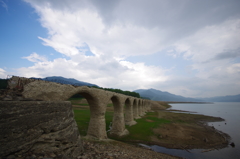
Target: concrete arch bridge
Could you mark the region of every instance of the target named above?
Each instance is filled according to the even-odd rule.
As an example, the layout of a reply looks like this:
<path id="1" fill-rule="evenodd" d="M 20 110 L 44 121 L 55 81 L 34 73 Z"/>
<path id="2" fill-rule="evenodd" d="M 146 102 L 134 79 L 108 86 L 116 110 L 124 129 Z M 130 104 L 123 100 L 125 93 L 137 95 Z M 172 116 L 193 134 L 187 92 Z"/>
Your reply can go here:
<path id="1" fill-rule="evenodd" d="M 105 116 L 107 105 L 111 99 L 114 109 L 113 119 L 112 124 L 112 128 L 110 134 L 118 136 L 123 136 L 128 134 L 128 131 L 125 127 L 125 125 L 133 125 L 137 123 L 134 119 L 140 118 L 142 116 L 151 109 L 151 101 L 149 100 L 137 98 L 116 93 L 95 88 L 90 88 L 86 86 L 77 86 L 77 87 L 70 85 L 44 81 L 13 76 L 9 81 L 8 85 L 10 89 L 22 89 L 22 97 L 29 99 L 47 101 L 66 101 L 75 94 L 79 94 L 84 97 L 88 101 L 90 109 L 90 120 L 87 133 L 87 137 L 94 137 L 100 139 L 107 139 Z"/>

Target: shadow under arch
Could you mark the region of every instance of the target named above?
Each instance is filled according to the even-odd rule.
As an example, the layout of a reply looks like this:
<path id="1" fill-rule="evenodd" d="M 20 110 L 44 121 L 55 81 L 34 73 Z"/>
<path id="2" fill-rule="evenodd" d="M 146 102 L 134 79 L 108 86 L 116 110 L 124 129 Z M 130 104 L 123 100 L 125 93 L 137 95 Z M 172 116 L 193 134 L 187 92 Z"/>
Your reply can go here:
<path id="1" fill-rule="evenodd" d="M 91 138 L 103 139 L 107 139 L 106 127 L 105 114 L 106 110 L 106 106 L 100 104 L 102 103 L 99 102 L 99 98 L 95 97 L 94 94 L 88 91 L 84 91 L 78 91 L 73 94 L 74 95 L 78 94 L 85 98 L 87 101 L 89 105 L 90 113 L 90 120 L 88 126 L 87 134 L 86 137 Z"/>

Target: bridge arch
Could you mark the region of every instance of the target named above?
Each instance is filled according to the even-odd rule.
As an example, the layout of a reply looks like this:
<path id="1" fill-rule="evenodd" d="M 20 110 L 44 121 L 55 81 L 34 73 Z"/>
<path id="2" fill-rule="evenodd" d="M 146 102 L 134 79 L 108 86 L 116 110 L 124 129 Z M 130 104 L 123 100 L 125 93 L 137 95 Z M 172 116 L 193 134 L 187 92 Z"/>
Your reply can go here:
<path id="1" fill-rule="evenodd" d="M 92 137 L 100 139 L 107 139 L 106 126 L 105 115 L 106 109 L 106 105 L 100 103 L 99 98 L 95 96 L 95 94 L 87 89 L 84 90 L 79 90 L 75 92 L 71 95 L 69 96 L 72 96 L 76 94 L 79 94 L 84 97 L 87 101 L 89 105 L 90 113 L 90 119 L 87 132 L 87 137 Z"/>
<path id="2" fill-rule="evenodd" d="M 125 100 L 123 96 L 119 94 L 113 94 L 110 99 L 112 101 L 114 109 L 112 124 L 112 128 L 110 132 L 110 135 L 113 136 L 119 136 L 117 137 L 123 136 L 128 134 L 128 130 L 126 129 L 125 128 L 124 111 L 124 107 L 125 103 L 124 102 Z"/>
<path id="3" fill-rule="evenodd" d="M 106 126 L 106 122 L 105 118 L 106 108 L 109 100 L 113 101 L 114 110 L 112 134 L 120 135 L 126 133 L 125 124 L 133 123 L 136 122 L 132 119 L 138 119 L 142 112 L 149 111 L 152 103 L 147 99 L 143 104 L 143 100 L 138 98 L 128 96 L 116 93 L 95 88 L 90 88 L 86 86 L 75 86 L 55 83 L 37 80 L 31 80 L 24 78 L 15 77 L 10 80 L 9 84 L 9 88 L 15 88 L 17 83 L 22 83 L 23 90 L 22 94 L 24 98 L 46 101 L 66 101 L 72 96 L 76 94 L 80 94 L 85 97 L 89 104 L 90 108 L 90 120 L 87 135 L 93 137 L 100 139 L 107 139 Z M 124 113 L 123 109 L 125 104 L 127 105 L 125 119 L 124 118 Z M 145 111 L 143 105 L 144 105 L 145 103 Z M 130 114 L 128 110 L 130 110 Z"/>

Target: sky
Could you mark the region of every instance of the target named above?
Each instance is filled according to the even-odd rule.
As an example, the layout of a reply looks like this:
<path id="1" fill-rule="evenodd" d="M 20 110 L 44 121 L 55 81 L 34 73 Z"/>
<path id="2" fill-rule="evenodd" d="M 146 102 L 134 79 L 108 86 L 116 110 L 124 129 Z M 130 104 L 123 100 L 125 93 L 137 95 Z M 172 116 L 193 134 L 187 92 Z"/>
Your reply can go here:
<path id="1" fill-rule="evenodd" d="M 12 75 L 26 77 L 38 77 L 61 76 L 91 83 L 108 88 L 118 88 L 124 90 L 148 89 L 152 88 L 187 97 L 210 97 L 240 94 L 240 0 L 234 0 L 40 0 L 0 0 L 0 78 L 5 78 Z"/>

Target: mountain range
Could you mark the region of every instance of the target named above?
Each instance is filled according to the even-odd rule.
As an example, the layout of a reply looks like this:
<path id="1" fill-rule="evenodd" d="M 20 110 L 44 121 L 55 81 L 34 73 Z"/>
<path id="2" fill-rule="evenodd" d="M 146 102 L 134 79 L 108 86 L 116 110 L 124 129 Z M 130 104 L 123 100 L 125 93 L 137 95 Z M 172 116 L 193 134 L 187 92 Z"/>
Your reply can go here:
<path id="1" fill-rule="evenodd" d="M 92 86 L 90 87 L 94 86 L 99 87 L 98 85 L 89 83 L 87 82 L 79 81 L 75 79 L 71 78 L 66 78 L 59 76 L 52 76 L 50 77 L 42 78 L 38 78 L 32 77 L 32 79 L 38 79 L 46 81 L 54 82 L 64 84 L 68 84 L 78 86 Z"/>
<path id="2" fill-rule="evenodd" d="M 180 102 L 240 102 L 240 93 L 239 95 L 225 96 L 214 97 L 206 98 L 193 98 L 185 97 L 178 95 L 172 94 L 168 92 L 163 92 L 159 90 L 153 89 L 140 89 L 133 91 L 139 93 L 141 97 L 145 97 L 149 99 L 157 101 Z"/>
<path id="3" fill-rule="evenodd" d="M 157 101 L 162 101 L 181 102 L 240 102 L 240 94 L 238 95 L 226 96 L 222 96 L 206 98 L 191 98 L 173 94 L 168 92 L 164 92 L 159 90 L 154 89 L 150 88 L 152 89 L 140 89 L 133 91 L 140 94 L 140 96 L 145 98 Z M 50 77 L 43 78 L 39 78 L 31 77 L 34 79 L 39 79 L 47 81 L 55 82 L 63 84 L 69 84 L 79 86 L 94 86 L 99 87 L 98 85 L 89 83 L 87 82 L 79 81 L 75 79 L 71 78 L 66 78 L 59 76 L 52 76 Z"/>

